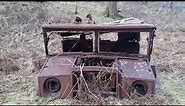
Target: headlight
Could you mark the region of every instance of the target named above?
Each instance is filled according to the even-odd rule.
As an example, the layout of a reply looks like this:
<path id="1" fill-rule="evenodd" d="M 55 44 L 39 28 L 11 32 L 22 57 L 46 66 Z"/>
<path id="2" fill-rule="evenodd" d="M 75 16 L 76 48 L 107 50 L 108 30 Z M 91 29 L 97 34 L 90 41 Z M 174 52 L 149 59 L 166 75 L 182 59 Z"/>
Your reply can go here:
<path id="1" fill-rule="evenodd" d="M 134 91 L 135 89 L 137 93 L 141 95 L 145 95 L 147 91 L 148 87 L 147 89 L 147 84 L 143 81 L 138 81 L 140 80 L 133 82 L 132 85 Z"/>
<path id="2" fill-rule="evenodd" d="M 45 81 L 44 85 L 45 89 L 48 93 L 53 93 L 57 92 L 61 89 L 61 85 L 59 80 L 58 79 L 51 77 L 53 78 L 49 78 Z"/>

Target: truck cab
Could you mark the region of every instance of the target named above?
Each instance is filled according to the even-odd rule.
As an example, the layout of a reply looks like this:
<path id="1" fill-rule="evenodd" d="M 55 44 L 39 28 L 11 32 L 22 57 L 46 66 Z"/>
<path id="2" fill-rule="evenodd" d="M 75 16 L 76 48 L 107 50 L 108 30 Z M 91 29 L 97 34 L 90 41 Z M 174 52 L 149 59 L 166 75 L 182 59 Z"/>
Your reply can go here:
<path id="1" fill-rule="evenodd" d="M 38 95 L 43 96 L 52 96 L 60 98 L 75 97 L 79 97 L 79 92 L 84 93 L 88 87 L 88 91 L 95 95 L 100 95 L 106 97 L 111 95 L 120 98 L 129 97 L 133 94 L 140 96 L 150 94 L 155 94 L 155 85 L 156 75 L 155 66 L 150 64 L 150 58 L 152 53 L 153 45 L 153 40 L 155 36 L 155 32 L 156 28 L 154 25 L 145 23 L 141 21 L 136 18 L 132 18 L 134 19 L 116 21 L 116 22 L 100 24 L 48 24 L 42 26 L 46 59 L 45 63 L 39 73 L 37 77 L 38 81 L 37 80 Z M 54 33 L 61 37 L 62 51 L 63 52 L 53 53 L 50 54 L 48 47 L 48 43 L 50 39 L 50 34 L 52 34 Z M 84 89 L 82 91 L 81 87 L 82 85 Z"/>

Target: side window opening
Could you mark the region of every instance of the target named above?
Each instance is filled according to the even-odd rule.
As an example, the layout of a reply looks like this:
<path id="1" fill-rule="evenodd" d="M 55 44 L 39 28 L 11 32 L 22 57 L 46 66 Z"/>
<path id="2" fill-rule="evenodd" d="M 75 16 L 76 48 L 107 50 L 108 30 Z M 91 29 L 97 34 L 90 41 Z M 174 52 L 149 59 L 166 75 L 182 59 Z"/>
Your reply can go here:
<path id="1" fill-rule="evenodd" d="M 100 37 L 101 41 L 100 39 L 100 51 L 111 52 L 125 52 L 129 54 L 138 54 L 139 52 L 140 44 L 139 46 L 140 36 L 140 32 L 112 32 L 110 33 L 104 34 L 103 36 L 103 33 Z"/>
<path id="2" fill-rule="evenodd" d="M 78 33 L 75 35 L 65 37 L 64 36 L 62 40 L 63 46 L 63 51 L 66 52 L 92 52 L 93 50 L 92 36 L 88 34 L 82 33 Z"/>
<path id="3" fill-rule="evenodd" d="M 112 48 L 114 48 L 114 43 L 117 42 L 118 38 L 118 36 L 116 32 L 111 32 L 107 33 L 102 33 L 101 35 L 101 32 L 99 36 L 100 36 L 99 46 L 100 45 L 99 47 L 100 51 L 108 52 L 112 51 Z"/>
<path id="4" fill-rule="evenodd" d="M 148 45 L 149 45 L 147 39 L 148 41 L 149 36 L 149 32 L 141 32 L 142 37 L 141 35 L 140 40 L 140 50 L 139 54 L 147 55 L 147 51 Z"/>
<path id="5" fill-rule="evenodd" d="M 51 32 L 48 37 L 49 37 L 48 48 L 49 53 L 53 54 L 58 53 L 59 53 L 63 52 L 61 40 L 61 37 L 56 33 Z"/>
<path id="6" fill-rule="evenodd" d="M 139 46 L 140 36 L 140 32 L 118 32 L 118 40 L 115 45 L 115 49 L 114 47 L 113 51 L 125 52 L 129 54 L 138 54 L 139 52 L 140 44 Z"/>

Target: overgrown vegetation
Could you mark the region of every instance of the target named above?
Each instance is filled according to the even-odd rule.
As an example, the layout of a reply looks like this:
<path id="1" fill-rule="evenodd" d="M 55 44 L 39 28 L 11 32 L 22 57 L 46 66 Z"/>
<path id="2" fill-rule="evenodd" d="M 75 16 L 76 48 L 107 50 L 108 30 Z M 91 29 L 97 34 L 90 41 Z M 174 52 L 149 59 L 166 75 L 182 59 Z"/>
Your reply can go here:
<path id="1" fill-rule="evenodd" d="M 72 99 L 57 99 L 41 97 L 37 96 L 35 85 L 35 78 L 39 68 L 39 64 L 42 63 L 44 54 L 43 40 L 41 32 L 41 25 L 45 23 L 68 23 L 73 21 L 75 16 L 75 2 L 1 2 L 0 5 L 0 71 L 0 103 L 3 104 L 185 104 L 185 85 L 185 77 L 184 66 L 185 48 L 184 27 L 185 23 L 184 22 L 185 16 L 184 12 L 179 10 L 160 7 L 158 8 L 153 8 L 158 3 L 152 2 L 145 4 L 141 2 L 118 2 L 118 9 L 122 11 L 120 14 L 125 17 L 135 17 L 150 23 L 154 24 L 158 27 L 156 34 L 157 36 L 154 41 L 154 50 L 152 56 L 152 63 L 157 66 L 157 74 L 161 84 L 161 88 L 156 91 L 156 95 L 152 97 L 149 96 L 145 97 L 137 97 L 133 99 L 127 99 L 119 100 L 113 97 L 109 97 L 99 101 L 85 103 L 81 101 Z M 97 23 L 101 23 L 113 21 L 114 19 L 104 17 L 102 14 L 106 7 L 106 3 L 102 2 L 77 2 L 79 16 L 85 19 L 86 14 L 91 13 L 93 18 Z"/>

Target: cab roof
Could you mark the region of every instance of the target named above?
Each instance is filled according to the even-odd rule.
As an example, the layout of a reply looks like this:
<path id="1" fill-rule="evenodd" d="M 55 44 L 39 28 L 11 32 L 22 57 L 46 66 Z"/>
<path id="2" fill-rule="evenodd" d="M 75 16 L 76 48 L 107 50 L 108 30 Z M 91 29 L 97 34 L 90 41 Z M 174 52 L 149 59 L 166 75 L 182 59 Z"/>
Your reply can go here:
<path id="1" fill-rule="evenodd" d="M 61 24 L 44 24 L 42 27 L 43 31 L 49 32 L 52 31 L 114 31 L 129 32 L 127 31 L 136 32 L 145 32 L 152 31 L 157 28 L 152 24 L 148 24 L 143 22 L 136 18 L 128 18 L 130 19 L 126 18 L 128 19 L 124 19 L 116 21 L 109 23 L 93 24 L 87 24 L 83 23 L 81 24 L 67 23 Z"/>

